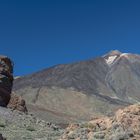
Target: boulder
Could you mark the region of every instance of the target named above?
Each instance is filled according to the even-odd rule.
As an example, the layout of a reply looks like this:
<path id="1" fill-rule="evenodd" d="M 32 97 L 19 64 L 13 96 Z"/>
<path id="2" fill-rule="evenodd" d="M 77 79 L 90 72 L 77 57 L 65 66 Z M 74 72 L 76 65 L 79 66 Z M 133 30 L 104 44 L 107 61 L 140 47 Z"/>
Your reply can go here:
<path id="1" fill-rule="evenodd" d="M 22 97 L 17 95 L 13 93 L 12 92 L 10 100 L 7 106 L 9 108 L 13 110 L 17 110 L 22 112 L 27 113 L 27 109 L 25 101 Z"/>
<path id="2" fill-rule="evenodd" d="M 8 103 L 10 99 L 11 89 L 12 91 L 13 77 L 13 64 L 11 60 L 6 56 L 0 56 L 0 106 L 7 106 Z"/>

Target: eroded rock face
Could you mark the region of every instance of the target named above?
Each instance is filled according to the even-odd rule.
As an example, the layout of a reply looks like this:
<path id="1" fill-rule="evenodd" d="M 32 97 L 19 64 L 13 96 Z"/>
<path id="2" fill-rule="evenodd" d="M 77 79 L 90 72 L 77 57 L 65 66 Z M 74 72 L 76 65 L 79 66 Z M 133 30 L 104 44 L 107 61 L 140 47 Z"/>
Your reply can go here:
<path id="1" fill-rule="evenodd" d="M 13 64 L 12 62 L 8 57 L 4 56 L 0 56 L 0 106 L 7 106 L 8 103 L 10 99 L 11 89 L 12 91 L 13 77 Z"/>
<path id="2" fill-rule="evenodd" d="M 25 101 L 22 97 L 17 95 L 13 93 L 12 92 L 10 100 L 7 106 L 9 108 L 13 110 L 17 110 L 20 111 L 27 113 L 27 110 Z"/>

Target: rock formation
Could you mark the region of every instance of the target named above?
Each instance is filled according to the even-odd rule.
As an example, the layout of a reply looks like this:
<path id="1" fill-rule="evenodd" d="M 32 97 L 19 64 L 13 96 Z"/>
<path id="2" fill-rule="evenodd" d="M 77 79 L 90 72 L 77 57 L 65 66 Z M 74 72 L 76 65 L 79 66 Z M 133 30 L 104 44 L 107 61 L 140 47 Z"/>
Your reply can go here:
<path id="1" fill-rule="evenodd" d="M 115 114 L 115 116 L 111 117 L 105 117 L 97 118 L 86 123 L 80 124 L 70 124 L 63 135 L 60 140 L 71 140 L 69 139 L 82 140 L 80 139 L 89 140 L 99 139 L 106 140 L 139 140 L 140 136 L 140 104 L 136 104 L 127 107 L 123 109 L 119 109 Z"/>
<path id="2" fill-rule="evenodd" d="M 8 103 L 10 99 L 11 89 L 12 91 L 13 77 L 13 64 L 12 62 L 8 57 L 4 56 L 0 56 L 0 106 L 7 106 Z"/>
<path id="3" fill-rule="evenodd" d="M 20 111 L 27 113 L 27 110 L 25 101 L 22 97 L 17 95 L 13 93 L 12 92 L 10 100 L 7 106 L 9 108 L 13 110 L 17 110 Z"/>

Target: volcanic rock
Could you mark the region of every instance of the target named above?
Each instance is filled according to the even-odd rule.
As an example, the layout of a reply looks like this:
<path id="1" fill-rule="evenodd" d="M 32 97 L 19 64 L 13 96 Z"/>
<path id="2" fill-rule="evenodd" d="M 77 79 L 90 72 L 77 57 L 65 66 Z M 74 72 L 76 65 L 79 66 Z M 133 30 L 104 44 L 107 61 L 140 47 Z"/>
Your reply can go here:
<path id="1" fill-rule="evenodd" d="M 70 140 L 71 137 L 73 137 L 73 139 L 80 140 L 84 138 L 86 138 L 83 140 L 92 140 L 96 139 L 111 140 L 139 140 L 140 136 L 140 104 L 136 104 L 127 107 L 123 109 L 119 109 L 115 114 L 113 117 L 100 117 L 85 123 L 79 124 L 70 124 L 66 130 L 65 131 L 60 140 Z"/>
<path id="2" fill-rule="evenodd" d="M 11 89 L 12 91 L 13 77 L 13 64 L 12 62 L 8 57 L 4 56 L 0 56 L 0 106 L 6 106 L 8 103 L 10 99 Z"/>
<path id="3" fill-rule="evenodd" d="M 27 113 L 27 109 L 25 100 L 20 96 L 13 93 L 12 92 L 10 100 L 7 106 L 9 108 L 13 110 L 16 110 L 21 111 Z"/>

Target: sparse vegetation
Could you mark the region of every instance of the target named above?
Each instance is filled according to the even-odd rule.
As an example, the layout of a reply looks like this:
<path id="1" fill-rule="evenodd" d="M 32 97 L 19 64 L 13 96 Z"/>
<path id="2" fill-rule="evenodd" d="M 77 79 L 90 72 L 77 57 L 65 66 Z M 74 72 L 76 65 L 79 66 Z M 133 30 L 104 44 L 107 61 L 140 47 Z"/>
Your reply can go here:
<path id="1" fill-rule="evenodd" d="M 5 127 L 7 126 L 5 124 L 1 123 L 0 122 L 0 127 L 6 128 Z"/>
<path id="2" fill-rule="evenodd" d="M 26 129 L 29 131 L 36 131 L 34 127 L 32 126 L 28 126 Z"/>
<path id="3" fill-rule="evenodd" d="M 87 128 L 91 129 L 95 128 L 95 125 L 94 125 L 90 123 L 85 123 L 81 124 L 82 129 L 83 128 Z"/>
<path id="4" fill-rule="evenodd" d="M 105 137 L 105 133 L 103 132 L 97 132 L 92 136 L 96 139 L 104 139 Z"/>
<path id="5" fill-rule="evenodd" d="M 1 118 L 0 119 L 0 126 L 1 128 L 5 128 L 6 126 L 6 120 L 5 120 Z"/>

